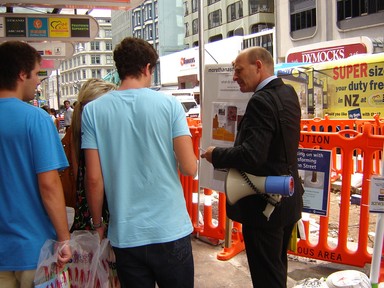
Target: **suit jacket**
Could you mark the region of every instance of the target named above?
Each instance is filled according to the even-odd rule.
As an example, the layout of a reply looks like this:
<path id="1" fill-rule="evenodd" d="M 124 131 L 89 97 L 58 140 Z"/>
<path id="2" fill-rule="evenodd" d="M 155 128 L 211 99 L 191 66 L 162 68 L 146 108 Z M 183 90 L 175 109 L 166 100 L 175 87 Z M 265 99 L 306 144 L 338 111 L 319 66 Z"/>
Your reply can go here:
<path id="1" fill-rule="evenodd" d="M 301 111 L 297 94 L 291 86 L 285 84 L 281 79 L 277 78 L 268 83 L 265 87 L 253 94 L 247 105 L 245 113 L 238 126 L 238 131 L 233 148 L 214 148 L 212 156 L 212 163 L 215 168 L 234 168 L 258 176 L 283 175 L 292 175 L 295 182 L 295 191 L 291 197 L 283 197 L 280 205 L 276 207 L 269 220 L 263 214 L 267 202 L 258 195 L 253 195 L 242 198 L 234 205 L 227 204 L 227 215 L 231 219 L 244 224 L 262 227 L 276 227 L 289 225 L 294 223 L 300 219 L 303 205 L 302 198 L 303 188 L 299 179 L 297 168 L 297 153 L 299 144 Z M 284 143 L 277 104 L 271 95 L 279 95 L 284 111 L 280 115 L 283 119 L 285 132 Z"/>

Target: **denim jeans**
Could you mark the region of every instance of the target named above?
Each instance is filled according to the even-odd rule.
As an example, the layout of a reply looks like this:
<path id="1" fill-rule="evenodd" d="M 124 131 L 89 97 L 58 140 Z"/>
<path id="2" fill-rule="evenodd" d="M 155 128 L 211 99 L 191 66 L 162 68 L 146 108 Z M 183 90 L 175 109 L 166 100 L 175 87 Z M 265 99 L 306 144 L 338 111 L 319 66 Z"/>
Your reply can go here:
<path id="1" fill-rule="evenodd" d="M 169 242 L 142 246 L 130 248 L 119 248 L 113 247 L 116 257 L 117 272 L 122 288 L 154 288 L 156 284 L 161 288 L 194 288 L 194 266 L 190 236 L 189 235 L 180 239 Z"/>

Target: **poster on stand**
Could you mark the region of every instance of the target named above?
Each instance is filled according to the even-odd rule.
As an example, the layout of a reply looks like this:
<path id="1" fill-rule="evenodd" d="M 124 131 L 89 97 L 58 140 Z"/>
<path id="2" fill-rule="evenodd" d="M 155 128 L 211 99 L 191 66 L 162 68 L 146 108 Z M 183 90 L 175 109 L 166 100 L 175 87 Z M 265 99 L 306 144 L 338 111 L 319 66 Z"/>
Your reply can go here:
<path id="1" fill-rule="evenodd" d="M 239 90 L 239 86 L 233 79 L 233 71 L 232 64 L 213 64 L 205 66 L 205 81 L 203 102 L 202 109 L 202 113 L 203 133 L 201 141 L 201 146 L 203 150 L 209 146 L 228 147 L 232 147 L 237 133 L 237 127 L 245 112 L 246 106 L 252 94 L 253 93 L 243 93 Z M 215 190 L 219 192 L 224 192 L 224 188 L 225 178 L 227 173 L 227 169 L 214 169 L 211 163 L 204 160 L 200 162 L 200 169 L 204 172 L 199 175 L 200 186 L 204 188 Z"/>
<path id="2" fill-rule="evenodd" d="M 298 156 L 298 160 L 299 176 L 304 188 L 303 203 L 304 203 L 303 212 L 325 216 L 328 215 L 329 194 L 331 163 L 331 151 L 327 150 L 313 149 L 307 149 L 299 148 L 297 156 Z"/>

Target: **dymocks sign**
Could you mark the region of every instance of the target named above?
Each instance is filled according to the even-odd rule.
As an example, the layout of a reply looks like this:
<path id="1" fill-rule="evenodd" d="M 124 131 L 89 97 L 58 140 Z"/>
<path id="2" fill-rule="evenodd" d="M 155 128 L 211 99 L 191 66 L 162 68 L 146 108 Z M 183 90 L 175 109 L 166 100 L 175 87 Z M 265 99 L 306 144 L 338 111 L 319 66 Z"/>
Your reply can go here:
<path id="1" fill-rule="evenodd" d="M 291 53 L 287 55 L 287 62 L 300 62 L 317 63 L 338 60 L 344 59 L 354 55 L 367 53 L 367 48 L 365 44 L 361 43 L 355 43 L 357 44 L 352 44 L 336 46 L 318 49 L 297 52 Z"/>

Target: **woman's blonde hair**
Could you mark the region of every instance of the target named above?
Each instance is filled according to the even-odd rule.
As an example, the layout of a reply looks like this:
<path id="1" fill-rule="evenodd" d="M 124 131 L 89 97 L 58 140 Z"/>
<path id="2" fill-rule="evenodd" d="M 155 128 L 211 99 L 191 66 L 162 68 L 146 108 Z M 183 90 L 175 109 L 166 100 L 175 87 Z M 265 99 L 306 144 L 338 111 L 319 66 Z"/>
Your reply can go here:
<path id="1" fill-rule="evenodd" d="M 72 131 L 72 137 L 74 145 L 76 160 L 78 161 L 80 154 L 81 146 L 81 117 L 83 109 L 85 105 L 112 90 L 114 90 L 118 87 L 114 84 L 101 79 L 91 78 L 86 81 L 82 86 L 79 91 L 78 97 L 78 101 L 74 108 L 72 119 L 71 127 Z"/>

